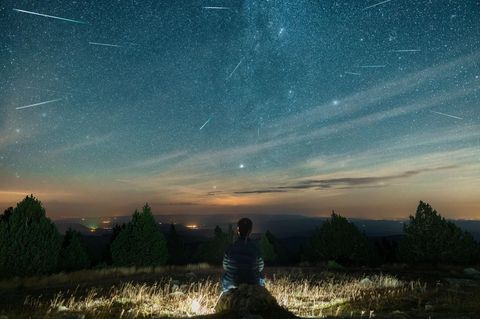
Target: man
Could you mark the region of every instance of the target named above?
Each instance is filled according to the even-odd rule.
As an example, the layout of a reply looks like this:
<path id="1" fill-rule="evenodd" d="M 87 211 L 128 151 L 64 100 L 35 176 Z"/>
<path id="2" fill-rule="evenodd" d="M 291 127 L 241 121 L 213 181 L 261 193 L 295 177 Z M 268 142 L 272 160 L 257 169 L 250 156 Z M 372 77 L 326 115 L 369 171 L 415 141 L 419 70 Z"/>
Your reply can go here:
<path id="1" fill-rule="evenodd" d="M 252 284 L 264 286 L 265 280 L 261 272 L 263 271 L 264 263 L 260 251 L 256 245 L 250 240 L 249 236 L 252 230 L 253 224 L 251 220 L 247 218 L 243 218 L 239 220 L 237 225 L 238 239 L 226 249 L 223 260 L 223 267 L 225 271 L 221 281 L 223 290 L 225 292 L 242 284 Z"/>

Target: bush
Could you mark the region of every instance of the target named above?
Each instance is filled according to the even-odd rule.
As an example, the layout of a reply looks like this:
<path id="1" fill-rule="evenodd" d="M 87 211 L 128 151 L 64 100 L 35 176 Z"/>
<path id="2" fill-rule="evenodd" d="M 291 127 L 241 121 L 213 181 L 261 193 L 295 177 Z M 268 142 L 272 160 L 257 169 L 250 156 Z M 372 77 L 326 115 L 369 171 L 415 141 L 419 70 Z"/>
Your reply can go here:
<path id="1" fill-rule="evenodd" d="M 167 246 L 165 238 L 158 227 L 152 215 L 150 207 L 146 204 L 143 208 L 142 212 L 135 211 L 130 222 L 120 232 L 111 244 L 111 251 L 113 264 L 117 266 L 143 266 L 162 265 L 166 263 L 168 257 Z"/>
<path id="2" fill-rule="evenodd" d="M 358 263 L 366 264 L 377 262 L 372 248 L 367 238 L 354 224 L 349 222 L 346 218 L 336 214 L 333 212 L 330 218 L 321 225 L 314 233 L 304 250 L 304 259 L 314 262 L 332 260 L 341 264 Z"/>
<path id="3" fill-rule="evenodd" d="M 46 215 L 45 210 L 40 201 L 31 195 L 18 203 L 15 209 L 10 208 L 5 211 L 0 220 L 0 276 L 4 277 L 17 276 L 25 276 L 38 275 L 50 273 L 57 269 L 58 260 L 61 243 L 61 236 L 56 227 Z"/>
<path id="4" fill-rule="evenodd" d="M 471 263 L 477 261 L 479 257 L 479 247 L 471 234 L 462 230 L 451 222 L 446 220 L 435 210 L 427 203 L 420 201 L 415 216 L 409 216 L 410 222 L 404 226 L 404 230 L 405 238 L 400 242 L 399 251 L 400 259 L 409 263 L 442 263 L 465 264 Z"/>
<path id="5" fill-rule="evenodd" d="M 82 237 L 79 232 L 71 229 L 68 229 L 64 237 L 61 250 L 60 252 L 59 267 L 60 270 L 70 271 L 84 269 L 90 267 L 91 263 L 90 259 L 88 255 L 86 247 L 82 241 Z"/>

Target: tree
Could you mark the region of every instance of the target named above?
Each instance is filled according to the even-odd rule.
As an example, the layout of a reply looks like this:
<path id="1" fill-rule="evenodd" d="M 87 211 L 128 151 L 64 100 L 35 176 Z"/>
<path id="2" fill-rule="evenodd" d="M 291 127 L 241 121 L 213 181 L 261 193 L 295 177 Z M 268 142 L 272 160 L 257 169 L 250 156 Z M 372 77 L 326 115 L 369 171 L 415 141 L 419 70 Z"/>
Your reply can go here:
<path id="1" fill-rule="evenodd" d="M 314 233 L 304 250 L 304 258 L 312 262 L 333 260 L 340 263 L 371 263 L 376 261 L 372 248 L 367 238 L 353 223 L 349 222 L 346 218 L 332 212 L 330 219 L 326 220 Z"/>
<path id="2" fill-rule="evenodd" d="M 120 224 L 122 225 L 116 224 L 115 224 L 112 230 L 112 235 L 111 235 L 108 243 L 104 249 L 102 255 L 103 263 L 107 265 L 111 265 L 113 264 L 111 247 L 113 243 L 120 233 L 121 231 L 125 230 L 127 225 L 124 223 Z"/>
<path id="3" fill-rule="evenodd" d="M 188 258 L 185 244 L 182 238 L 177 232 L 174 224 L 171 224 L 170 227 L 169 232 L 167 236 L 168 258 L 168 263 L 174 265 L 186 264 L 188 262 Z"/>
<path id="4" fill-rule="evenodd" d="M 126 226 L 123 230 L 122 229 L 111 245 L 112 260 L 114 265 L 121 266 L 143 266 L 162 265 L 166 263 L 168 256 L 166 240 L 157 225 L 151 212 L 151 209 L 147 202 L 143 208 L 142 212 L 135 211 L 130 222 Z"/>
<path id="5" fill-rule="evenodd" d="M 198 249 L 196 254 L 196 258 L 198 261 L 202 261 L 214 264 L 219 264 L 222 262 L 225 250 L 229 244 L 233 242 L 234 238 L 233 234 L 233 229 L 228 233 L 224 233 L 221 228 L 217 225 L 214 230 L 214 235 L 213 239 L 201 244 Z"/>
<path id="6" fill-rule="evenodd" d="M 15 276 L 25 276 L 45 274 L 50 273 L 57 269 L 59 253 L 61 245 L 61 236 L 52 221 L 47 217 L 41 202 L 32 195 L 26 197 L 13 209 L 7 209 L 0 219 L 0 276 L 4 277 Z"/>
<path id="7" fill-rule="evenodd" d="M 277 261 L 277 255 L 275 252 L 274 246 L 273 245 L 270 241 L 266 233 L 261 236 L 260 243 L 260 249 L 263 259 L 266 263 L 273 263 Z"/>
<path id="8" fill-rule="evenodd" d="M 78 231 L 72 230 L 70 227 L 65 234 L 63 241 L 62 246 L 60 253 L 59 264 L 59 269 L 69 271 L 90 268 L 91 262 L 85 245 L 82 241 L 82 235 Z"/>
<path id="9" fill-rule="evenodd" d="M 451 222 L 446 220 L 435 210 L 427 203 L 420 201 L 415 216 L 409 216 L 409 223 L 404 225 L 404 230 L 405 238 L 400 242 L 399 251 L 400 259 L 406 262 L 413 263 L 444 263 L 465 264 L 477 261 L 479 257 L 479 247 L 472 235 L 464 231 Z"/>

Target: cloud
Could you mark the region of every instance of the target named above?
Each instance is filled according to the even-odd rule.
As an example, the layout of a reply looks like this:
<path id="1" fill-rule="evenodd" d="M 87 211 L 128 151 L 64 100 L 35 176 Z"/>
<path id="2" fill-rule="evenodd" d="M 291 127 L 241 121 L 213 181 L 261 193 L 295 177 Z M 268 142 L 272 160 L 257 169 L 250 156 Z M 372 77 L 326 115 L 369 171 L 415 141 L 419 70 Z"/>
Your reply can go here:
<path id="1" fill-rule="evenodd" d="M 401 173 L 389 175 L 379 176 L 351 177 L 347 177 L 324 179 L 307 179 L 290 185 L 269 187 L 270 188 L 239 191 L 233 192 L 236 194 L 257 194 L 272 193 L 285 192 L 294 190 L 311 189 L 321 190 L 322 189 L 329 189 L 333 188 L 348 189 L 368 186 L 369 187 L 384 187 L 388 185 L 387 182 L 392 180 L 409 178 L 420 174 L 434 171 L 438 171 L 458 168 L 458 165 L 450 165 L 446 166 L 442 166 L 434 168 L 427 168 L 405 171 Z"/>
<path id="2" fill-rule="evenodd" d="M 107 134 L 90 138 L 85 141 L 74 144 L 65 145 L 55 149 L 48 152 L 51 155 L 56 155 L 64 153 L 66 153 L 74 151 L 88 147 L 105 143 L 111 141 L 113 138 L 113 133 L 108 133 L 110 134 Z"/>

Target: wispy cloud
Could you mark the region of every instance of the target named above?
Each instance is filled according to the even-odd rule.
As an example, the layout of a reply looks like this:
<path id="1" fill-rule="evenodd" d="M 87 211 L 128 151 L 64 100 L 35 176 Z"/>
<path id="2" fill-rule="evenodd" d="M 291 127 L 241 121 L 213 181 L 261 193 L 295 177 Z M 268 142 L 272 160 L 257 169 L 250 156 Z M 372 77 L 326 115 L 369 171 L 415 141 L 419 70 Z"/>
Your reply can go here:
<path id="1" fill-rule="evenodd" d="M 92 146 L 94 146 L 106 143 L 112 140 L 114 136 L 113 133 L 103 135 L 91 137 L 83 141 L 77 142 L 79 143 L 65 145 L 49 151 L 50 156 L 55 155 L 72 152 L 78 150 L 86 148 Z"/>
<path id="2" fill-rule="evenodd" d="M 130 164 L 123 167 L 117 169 L 121 170 L 140 168 L 145 168 L 150 167 L 180 159 L 184 157 L 187 153 L 186 151 L 173 151 L 173 152 L 157 155 L 159 156 L 150 157 L 146 159 L 142 159 L 135 161 Z"/>
<path id="3" fill-rule="evenodd" d="M 367 186 L 371 186 L 382 187 L 387 186 L 387 182 L 398 179 L 405 179 L 424 173 L 457 168 L 459 167 L 455 165 L 451 165 L 447 166 L 443 166 L 434 168 L 426 168 L 406 171 L 392 175 L 376 176 L 351 177 L 331 178 L 332 179 L 306 180 L 300 181 L 291 185 L 275 186 L 264 189 L 259 189 L 239 191 L 233 192 L 236 194 L 254 194 L 272 193 L 285 192 L 294 190 L 311 189 L 320 190 L 334 188 L 351 188 Z"/>

